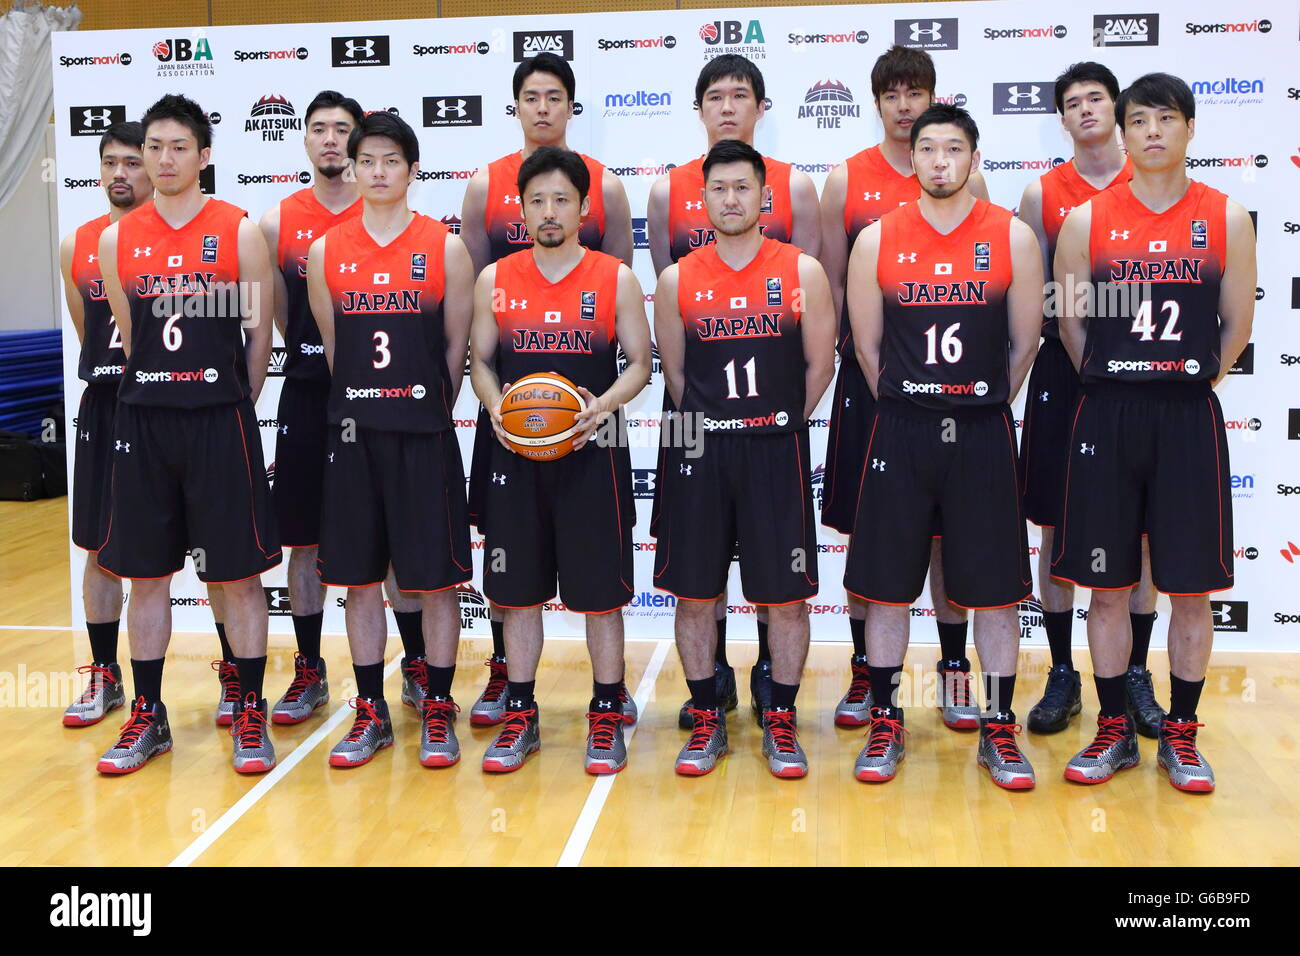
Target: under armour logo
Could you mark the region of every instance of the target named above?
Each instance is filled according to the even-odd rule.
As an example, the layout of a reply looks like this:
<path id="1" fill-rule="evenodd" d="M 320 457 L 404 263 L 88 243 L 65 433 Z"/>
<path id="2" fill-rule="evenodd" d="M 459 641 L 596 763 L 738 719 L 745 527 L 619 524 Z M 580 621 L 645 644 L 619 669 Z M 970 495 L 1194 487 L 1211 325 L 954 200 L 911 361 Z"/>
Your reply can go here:
<path id="1" fill-rule="evenodd" d="M 308 229 L 306 230 L 297 230 L 296 237 L 299 240 L 307 239 L 309 240 L 313 238 L 313 229 Z"/>
<path id="2" fill-rule="evenodd" d="M 503 197 L 504 204 L 513 204 L 517 205 L 521 204 L 521 198 L 517 195 L 508 195 Z"/>
<path id="3" fill-rule="evenodd" d="M 107 128 L 111 122 L 111 111 L 105 107 L 98 109 L 87 109 L 83 110 L 83 127 L 89 128 L 98 127 L 102 127 Z"/>
<path id="4" fill-rule="evenodd" d="M 269 589 L 267 596 L 269 606 L 274 609 L 278 609 L 283 605 L 288 605 L 290 599 L 285 589 L 274 588 L 276 589 Z"/>
<path id="5" fill-rule="evenodd" d="M 936 263 L 934 269 L 934 275 L 950 275 L 952 272 L 952 263 Z"/>
<path id="6" fill-rule="evenodd" d="M 526 309 L 529 301 L 525 299 L 518 300 L 512 298 L 508 307 L 512 310 L 520 309 L 518 310 Z"/>
<path id="7" fill-rule="evenodd" d="M 92 264 L 97 261 L 98 257 L 95 253 L 89 253 L 87 257 L 88 263 Z"/>
<path id="8" fill-rule="evenodd" d="M 913 263 L 916 261 L 917 253 L 913 252 L 911 253 L 898 253 L 898 263 L 908 262 Z"/>
<path id="9" fill-rule="evenodd" d="M 867 201 L 875 200 L 877 201 L 881 199 L 881 192 L 868 192 L 863 193 L 863 199 Z"/>
<path id="10" fill-rule="evenodd" d="M 332 463 L 334 462 L 336 453 L 332 452 L 329 452 L 327 457 L 329 462 Z"/>
<path id="11" fill-rule="evenodd" d="M 1008 97 L 1008 103 L 1015 104 L 1027 99 L 1030 105 L 1037 105 L 1040 101 L 1039 94 L 1041 87 L 1032 84 L 1026 91 L 1022 91 L 1018 85 L 1012 85 L 1007 88 Z"/>
<path id="12" fill-rule="evenodd" d="M 87 431 L 81 431 L 80 434 L 81 440 L 86 441 L 90 441 L 90 433 Z"/>
<path id="13" fill-rule="evenodd" d="M 1049 401 L 1050 393 L 1046 390 L 1039 392 L 1039 401 L 1044 402 Z"/>
<path id="14" fill-rule="evenodd" d="M 126 453 L 130 453 L 130 443 L 119 440 L 115 440 L 115 450 Z"/>
<path id="15" fill-rule="evenodd" d="M 439 118 L 445 118 L 449 116 L 454 116 L 458 118 L 464 118 L 467 114 L 466 105 L 467 101 L 463 99 L 450 100 L 444 99 L 436 100 L 437 108 L 436 113 Z"/>
<path id="16" fill-rule="evenodd" d="M 1091 455 L 1095 455 L 1095 444 L 1085 443 L 1081 443 L 1080 452 L 1082 454 Z"/>
<path id="17" fill-rule="evenodd" d="M 339 273 L 355 273 L 358 265 L 354 262 L 352 263 L 340 263 L 339 268 Z"/>
<path id="18" fill-rule="evenodd" d="M 1069 207 L 1058 207 L 1059 215 L 1060 218 L 1064 219 L 1069 212 L 1073 210 L 1073 206 Z"/>
<path id="19" fill-rule="evenodd" d="M 692 472 L 693 466 L 689 464 L 681 463 L 679 467 L 680 474 L 686 476 L 691 476 Z"/>
<path id="20" fill-rule="evenodd" d="M 602 700 L 598 702 L 598 708 L 601 710 L 612 710 L 612 704 L 608 701 Z"/>
<path id="21" fill-rule="evenodd" d="M 281 424 L 279 427 L 279 433 L 283 435 L 287 435 L 289 430 L 287 424 Z"/>
<path id="22" fill-rule="evenodd" d="M 713 290 L 705 290 L 703 291 L 698 291 L 694 293 L 695 301 L 712 300 L 714 295 Z"/>
<path id="23" fill-rule="evenodd" d="M 134 256 L 135 258 L 151 256 L 151 247 L 145 247 L 142 249 L 139 247 L 135 247 L 134 252 Z"/>
<path id="24" fill-rule="evenodd" d="M 374 285 L 380 285 L 389 284 L 390 280 L 390 274 L 386 272 L 377 272 L 373 274 L 372 281 Z"/>
<path id="25" fill-rule="evenodd" d="M 1167 241 L 1163 240 L 1151 240 L 1149 243 L 1149 252 L 1158 252 L 1162 253 L 1167 251 Z"/>
<path id="26" fill-rule="evenodd" d="M 850 407 L 851 403 L 851 396 L 845 396 L 844 405 L 846 409 Z"/>
<path id="27" fill-rule="evenodd" d="M 942 23 L 935 21 L 930 21 L 930 28 L 924 28 L 920 26 L 920 22 L 912 22 L 910 25 L 910 39 L 917 42 L 923 36 L 928 36 L 932 40 L 941 40 Z"/>
<path id="28" fill-rule="evenodd" d="M 683 203 L 686 210 L 699 210 L 703 209 L 704 204 L 703 200 L 693 201 L 688 200 Z"/>
<path id="29" fill-rule="evenodd" d="M 1110 240 L 1114 241 L 1117 240 L 1127 240 L 1129 237 L 1129 230 L 1116 230 L 1112 229 L 1110 233 Z"/>
<path id="30" fill-rule="evenodd" d="M 871 469 L 882 472 L 885 471 L 887 463 L 883 460 L 874 457 L 871 462 Z"/>
<path id="31" fill-rule="evenodd" d="M 374 42 L 373 38 L 368 38 L 362 43 L 358 43 L 352 39 L 346 40 L 346 51 L 345 55 L 351 58 L 356 58 L 360 53 L 368 57 L 373 55 Z"/>
<path id="32" fill-rule="evenodd" d="M 1231 623 L 1232 619 L 1230 606 L 1227 603 L 1219 605 L 1212 610 L 1212 614 L 1215 620 L 1225 624 Z"/>
<path id="33" fill-rule="evenodd" d="M 493 472 L 492 475 L 492 483 L 503 486 L 506 485 L 507 477 L 506 475 Z"/>

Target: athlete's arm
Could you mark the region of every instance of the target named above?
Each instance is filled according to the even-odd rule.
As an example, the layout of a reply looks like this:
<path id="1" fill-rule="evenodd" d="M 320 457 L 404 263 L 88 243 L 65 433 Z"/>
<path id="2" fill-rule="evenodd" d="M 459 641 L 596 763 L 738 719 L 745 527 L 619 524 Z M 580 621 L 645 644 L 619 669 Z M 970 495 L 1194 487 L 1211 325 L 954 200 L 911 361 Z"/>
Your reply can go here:
<path id="1" fill-rule="evenodd" d="M 651 368 L 651 341 L 642 288 L 631 269 L 625 264 L 619 267 L 615 335 L 627 361 L 625 369 L 602 395 L 595 396 L 580 384 L 579 391 L 587 404 L 586 410 L 577 414 L 578 429 L 573 444 L 575 450 L 582 449 L 597 429 L 610 415 L 633 399 L 649 383 Z"/>
<path id="2" fill-rule="evenodd" d="M 307 269 L 307 281 L 309 306 L 317 324 L 322 339 L 324 354 L 332 374 L 334 367 L 335 340 L 333 304 L 324 272 L 326 237 L 322 236 L 309 246 Z"/>
<path id="3" fill-rule="evenodd" d="M 79 341 L 84 343 L 84 302 L 80 293 L 74 284 L 72 273 L 73 257 L 75 249 L 75 232 L 65 237 L 60 244 L 60 265 L 66 302 Z"/>
<path id="4" fill-rule="evenodd" d="M 470 329 L 471 385 L 478 398 L 489 413 L 495 434 L 503 447 L 513 451 L 506 442 L 501 422 L 500 406 L 502 398 L 502 388 L 493 365 L 500 334 L 494 313 L 493 301 L 497 293 L 495 286 L 496 265 L 492 264 L 482 270 L 475 285 L 473 299 L 474 303 L 472 324 Z"/>
<path id="5" fill-rule="evenodd" d="M 1076 295 L 1075 290 L 1091 289 L 1091 267 L 1089 245 L 1091 214 L 1091 201 L 1079 205 L 1067 215 L 1058 236 L 1053 268 L 1055 284 L 1048 305 L 1057 314 L 1061 340 L 1077 371 L 1081 366 L 1089 309 L 1085 296 Z"/>
<path id="6" fill-rule="evenodd" d="M 804 420 L 810 418 L 834 376 L 836 335 L 838 326 L 831 290 L 825 272 L 815 258 L 806 254 L 799 256 L 798 267 L 802 302 L 800 324 L 805 364 L 805 399 Z"/>
<path id="7" fill-rule="evenodd" d="M 261 231 L 251 220 L 244 218 L 240 220 L 237 240 L 238 246 L 239 276 L 241 287 L 250 290 L 248 302 L 241 301 L 241 307 L 249 310 L 241 324 L 245 331 L 245 350 L 251 402 L 256 403 L 266 378 L 272 343 L 272 328 L 275 306 L 270 259 Z"/>
<path id="8" fill-rule="evenodd" d="M 488 172 L 486 166 L 476 172 L 469 182 L 462 202 L 460 236 L 472 260 L 475 273 L 479 272 L 487 265 L 490 254 L 490 245 L 486 229 L 486 201 L 488 186 Z"/>
<path id="9" fill-rule="evenodd" d="M 977 168 L 971 172 L 968 184 L 968 188 L 971 193 L 978 198 L 989 202 L 989 196 L 987 182 Z"/>
<path id="10" fill-rule="evenodd" d="M 287 289 L 278 259 L 279 228 L 280 222 L 280 207 L 278 203 L 267 211 L 260 220 L 259 226 L 268 249 L 272 278 L 274 298 L 274 322 L 283 340 L 286 336 L 288 309 L 288 298 Z"/>
<path id="11" fill-rule="evenodd" d="M 654 307 L 654 326 L 655 340 L 658 347 L 664 384 L 676 407 L 680 407 L 684 391 L 685 333 L 678 302 L 678 267 L 674 264 L 666 268 L 660 276 L 656 289 Z"/>
<path id="12" fill-rule="evenodd" d="M 632 265 L 634 246 L 629 202 L 622 181 L 606 169 L 602 175 L 602 195 L 605 211 L 605 230 L 601 251 L 620 259 L 630 268 Z"/>
<path id="13" fill-rule="evenodd" d="M 883 294 L 878 282 L 877 269 L 881 232 L 880 223 L 876 222 L 862 230 L 855 242 L 849 260 L 847 274 L 846 297 L 856 356 L 873 395 L 878 395 L 881 347 L 884 317 Z"/>
<path id="14" fill-rule="evenodd" d="M 1009 403 L 1017 395 L 1033 362 L 1041 333 L 1043 310 L 1043 268 L 1040 247 L 1031 229 L 1024 223 L 1014 219 L 1010 222 L 1010 243 L 1012 262 L 1012 279 L 1007 292 L 1010 343 L 1009 360 Z"/>
<path id="15" fill-rule="evenodd" d="M 792 244 L 816 259 L 819 255 L 821 246 L 821 220 L 817 192 L 815 186 L 808 174 L 793 168 L 790 175 L 790 191 L 792 211 Z"/>
<path id="16" fill-rule="evenodd" d="M 451 398 L 453 405 L 463 382 L 471 323 L 474 311 L 474 277 L 470 255 L 461 239 L 453 234 L 448 234 L 445 241 L 444 254 L 445 287 L 443 305 L 444 333 L 446 344 L 446 361 Z"/>
<path id="17" fill-rule="evenodd" d="M 1226 261 L 1221 282 L 1218 308 L 1220 323 L 1220 370 L 1214 384 L 1218 384 L 1234 364 L 1249 341 L 1253 324 L 1256 285 L 1257 281 L 1256 239 L 1252 222 L 1247 211 L 1235 201 L 1228 200 L 1226 213 L 1227 241 Z"/>
<path id="18" fill-rule="evenodd" d="M 124 355 L 129 359 L 132 345 L 132 329 L 129 300 L 121 285 L 117 264 L 117 223 L 108 226 L 101 234 L 98 246 L 98 255 L 106 298 L 109 304 L 121 338 Z"/>
<path id="19" fill-rule="evenodd" d="M 830 286 L 836 316 L 840 315 L 843 307 L 845 278 L 849 250 L 844 220 L 847 180 L 847 165 L 841 164 L 831 171 L 824 186 L 820 203 L 821 236 L 820 251 L 818 257 Z"/>
<path id="20" fill-rule="evenodd" d="M 1035 179 L 1026 186 L 1018 210 L 1018 218 L 1031 228 L 1038 242 L 1045 276 L 1051 273 L 1052 263 L 1047 260 L 1048 244 L 1043 225 L 1042 210 L 1042 186 L 1040 180 Z"/>
<path id="21" fill-rule="evenodd" d="M 669 234 L 669 177 L 666 175 L 659 178 L 652 186 L 648 197 L 647 214 L 647 228 L 652 262 L 656 275 L 662 275 L 665 269 L 672 264 L 671 251 L 671 238 Z"/>

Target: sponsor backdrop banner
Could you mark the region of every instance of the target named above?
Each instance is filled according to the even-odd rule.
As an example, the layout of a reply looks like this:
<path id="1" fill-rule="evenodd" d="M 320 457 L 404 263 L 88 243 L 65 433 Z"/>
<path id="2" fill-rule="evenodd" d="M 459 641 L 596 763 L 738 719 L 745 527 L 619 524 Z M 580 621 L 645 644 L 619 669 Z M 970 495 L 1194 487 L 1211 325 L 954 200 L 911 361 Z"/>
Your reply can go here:
<path id="1" fill-rule="evenodd" d="M 521 145 L 511 94 L 512 69 L 523 57 L 550 50 L 572 61 L 579 85 L 568 144 L 601 160 L 622 178 L 630 199 L 637 247 L 635 267 L 651 307 L 654 283 L 644 219 L 649 188 L 666 171 L 703 153 L 705 136 L 692 102 L 699 67 L 718 53 L 737 52 L 753 58 L 764 72 L 770 104 L 755 145 L 809 173 L 819 188 L 832 167 L 881 138 L 868 77 L 874 59 L 894 42 L 929 50 L 937 66 L 939 99 L 969 108 L 981 127 L 981 164 L 994 202 L 1014 209 L 1027 183 L 1072 155 L 1053 109 L 1052 79 L 1071 62 L 1096 58 L 1112 67 L 1123 86 L 1149 70 L 1174 71 L 1194 86 L 1198 109 L 1188 174 L 1230 194 L 1257 218 L 1260 275 L 1254 341 L 1220 391 L 1228 426 L 1234 506 L 1237 587 L 1213 600 L 1219 646 L 1300 650 L 1300 407 L 1300 218 L 1300 141 L 1292 134 L 1300 118 L 1300 14 L 1294 4 L 1261 0 L 1233 4 L 1155 0 L 1148 3 L 1053 6 L 1008 2 L 740 9 L 60 33 L 54 36 L 59 232 L 64 235 L 106 209 L 97 178 L 97 135 L 113 120 L 138 117 L 163 92 L 184 91 L 212 115 L 216 135 L 204 189 L 256 216 L 311 180 L 302 145 L 303 110 L 317 91 L 331 87 L 358 99 L 365 109 L 397 112 L 420 133 L 422 162 L 410 199 L 415 209 L 458 227 L 463 189 L 475 170 Z M 651 585 L 655 542 L 647 531 L 656 460 L 662 381 L 657 365 L 652 382 L 629 409 L 637 511 L 635 601 L 625 610 L 629 637 L 671 637 L 674 598 Z M 821 593 L 811 602 L 813 640 L 848 640 L 842 577 L 848 539 L 823 527 L 818 538 Z M 208 630 L 207 592 L 188 566 L 173 582 L 174 623 L 178 630 Z M 284 350 L 277 334 L 270 379 L 257 405 L 266 460 L 271 471 Z M 273 633 L 291 633 L 283 566 L 264 576 Z M 830 390 L 811 420 L 813 495 L 820 500 Z M 466 379 L 456 410 L 456 429 L 468 471 L 477 405 Z M 462 593 L 462 622 L 469 634 L 489 632 L 478 576 Z M 64 323 L 68 419 L 78 410 L 77 342 L 69 320 Z M 581 634 L 582 616 L 564 610 L 557 597 L 545 620 L 550 634 Z M 1022 631 L 1029 645 L 1046 644 L 1038 604 L 1022 605 Z M 325 631 L 343 631 L 343 591 L 330 589 Z M 80 578 L 84 554 L 73 548 L 74 619 L 81 623 Z M 734 569 L 729 593 L 733 616 L 751 616 Z M 1163 642 L 1169 603 L 1162 597 L 1156 643 Z M 927 593 L 912 613 L 932 619 Z M 921 623 L 915 638 L 933 641 L 934 632 Z M 482 538 L 476 538 L 475 565 L 481 573 Z M 1084 618 L 1088 594 L 1080 590 L 1078 616 Z"/>

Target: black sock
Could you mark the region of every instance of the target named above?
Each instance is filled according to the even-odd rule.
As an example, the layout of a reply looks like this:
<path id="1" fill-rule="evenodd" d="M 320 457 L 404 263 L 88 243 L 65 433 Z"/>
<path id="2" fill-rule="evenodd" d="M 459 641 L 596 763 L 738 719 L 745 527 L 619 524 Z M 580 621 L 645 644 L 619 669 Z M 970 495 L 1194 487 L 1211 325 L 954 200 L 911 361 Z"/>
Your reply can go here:
<path id="1" fill-rule="evenodd" d="M 323 611 L 309 615 L 293 615 L 292 619 L 298 650 L 311 666 L 315 666 L 320 658 L 321 633 L 323 618 Z"/>
<path id="2" fill-rule="evenodd" d="M 117 663 L 117 651 L 120 620 L 110 622 L 96 623 L 87 622 L 87 629 L 92 652 L 92 661 L 97 664 L 104 665 Z"/>
<path id="3" fill-rule="evenodd" d="M 941 647 L 941 656 L 947 660 L 965 660 L 968 629 L 968 622 L 948 623 L 936 621 Z"/>
<path id="4" fill-rule="evenodd" d="M 1122 674 L 1114 677 L 1106 678 L 1094 676 L 1094 680 L 1100 704 L 1100 716 L 1106 717 L 1126 716 L 1127 708 L 1127 702 L 1125 682 L 1125 678 Z"/>
<path id="5" fill-rule="evenodd" d="M 1132 644 L 1129 662 L 1129 666 L 1135 666 L 1146 667 L 1148 650 L 1152 631 L 1156 616 L 1155 612 L 1148 614 L 1138 614 L 1130 613 L 1130 617 L 1132 633 Z"/>
<path id="6" fill-rule="evenodd" d="M 876 666 L 869 663 L 869 667 L 873 697 L 876 706 L 889 708 L 901 712 L 901 707 L 896 704 L 899 680 L 903 669 L 902 665 L 894 666 Z"/>
<path id="7" fill-rule="evenodd" d="M 1204 678 L 1199 681 L 1191 682 L 1180 679 L 1171 673 L 1170 677 L 1171 687 L 1171 703 L 1168 720 L 1184 722 L 1194 722 L 1202 690 L 1205 682 Z"/>
<path id="8" fill-rule="evenodd" d="M 983 677 L 986 706 L 984 716 L 988 717 L 997 714 L 1012 714 L 1012 702 L 1016 679 L 1016 674 L 1005 675 L 983 672 Z"/>
<path id="9" fill-rule="evenodd" d="M 850 618 L 849 623 L 852 639 L 854 656 L 863 657 L 866 655 L 865 643 L 865 620 Z"/>
<path id="10" fill-rule="evenodd" d="M 145 660 L 130 659 L 135 693 L 135 697 L 143 697 L 147 703 L 155 703 L 161 701 L 161 686 L 164 658 Z"/>
<path id="11" fill-rule="evenodd" d="M 393 612 L 396 620 L 404 650 L 404 663 L 414 658 L 421 658 L 425 656 L 422 628 L 422 611 L 410 612 Z"/>
<path id="12" fill-rule="evenodd" d="M 451 690 L 456 668 L 454 663 L 448 667 L 440 667 L 429 664 L 426 660 L 425 667 L 428 684 L 428 695 L 432 697 L 451 698 Z"/>
<path id="13" fill-rule="evenodd" d="M 499 659 L 505 659 L 506 655 L 504 640 L 504 622 L 492 620 L 491 622 L 493 650 L 493 655 Z"/>
<path id="14" fill-rule="evenodd" d="M 534 702 L 535 681 L 519 682 L 507 680 L 507 699 L 506 703 L 507 709 L 516 710 L 522 710 L 529 709 Z"/>
<path id="15" fill-rule="evenodd" d="M 768 646 L 767 623 L 757 618 L 756 622 L 759 646 L 758 655 L 758 661 L 763 662 L 771 662 L 770 650 Z"/>
<path id="16" fill-rule="evenodd" d="M 360 665 L 352 664 L 357 684 L 357 697 L 369 700 L 383 700 L 383 673 L 384 665 L 382 661 L 371 665 Z"/>
<path id="17" fill-rule="evenodd" d="M 726 640 L 727 618 L 716 619 L 715 663 L 719 666 L 724 668 L 729 666 L 726 647 Z"/>
<path id="18" fill-rule="evenodd" d="M 1072 666 L 1072 646 L 1071 648 L 1073 611 L 1050 612 L 1044 611 L 1043 618 L 1050 649 L 1052 666 L 1068 665 Z"/>
<path id="19" fill-rule="evenodd" d="M 612 683 L 602 683 L 593 681 L 593 695 L 592 710 L 597 711 L 621 711 L 620 697 L 621 681 Z"/>
<path id="20" fill-rule="evenodd" d="M 251 658 L 236 657 L 233 661 L 239 673 L 240 689 L 240 699 L 244 700 L 251 691 L 260 700 L 263 695 L 263 686 L 267 657 L 263 656 Z"/>
<path id="21" fill-rule="evenodd" d="M 771 705 L 773 710 L 794 710 L 796 697 L 800 686 L 799 684 L 789 685 L 772 680 L 772 690 Z"/>
<path id="22" fill-rule="evenodd" d="M 222 660 L 231 663 L 234 661 L 234 656 L 226 635 L 224 623 L 216 621 L 214 625 L 217 632 L 222 652 Z"/>
<path id="23" fill-rule="evenodd" d="M 687 679 L 688 689 L 689 687 L 693 708 L 703 710 L 719 710 L 719 704 L 715 680 L 711 675 L 710 677 L 698 680 Z"/>

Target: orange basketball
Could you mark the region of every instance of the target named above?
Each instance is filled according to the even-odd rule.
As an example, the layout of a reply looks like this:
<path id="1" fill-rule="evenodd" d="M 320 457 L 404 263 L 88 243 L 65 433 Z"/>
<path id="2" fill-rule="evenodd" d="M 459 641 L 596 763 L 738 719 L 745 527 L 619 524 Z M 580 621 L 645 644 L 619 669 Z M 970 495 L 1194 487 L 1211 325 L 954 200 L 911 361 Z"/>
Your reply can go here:
<path id="1" fill-rule="evenodd" d="M 576 414 L 587 407 L 573 382 L 558 373 L 539 373 L 527 376 L 514 384 L 504 393 L 501 408 L 503 429 L 513 450 L 523 456 L 536 461 L 551 461 L 560 459 L 573 451 L 572 441 L 576 433 Z"/>

